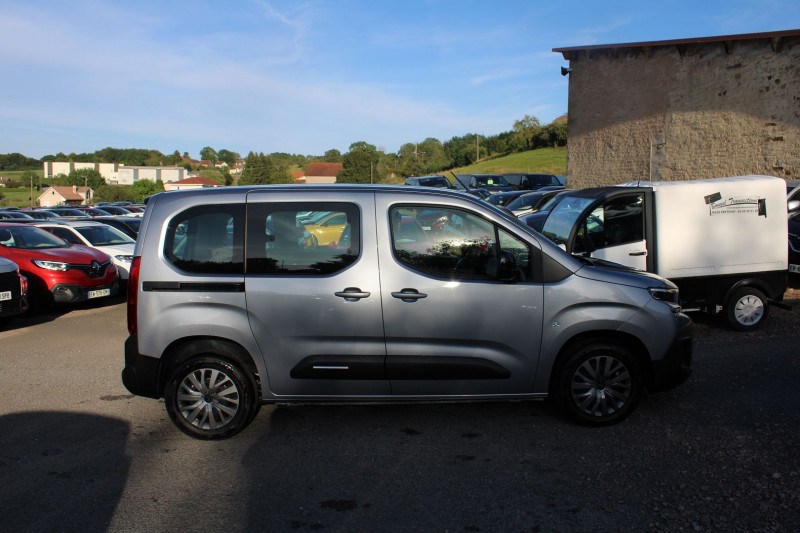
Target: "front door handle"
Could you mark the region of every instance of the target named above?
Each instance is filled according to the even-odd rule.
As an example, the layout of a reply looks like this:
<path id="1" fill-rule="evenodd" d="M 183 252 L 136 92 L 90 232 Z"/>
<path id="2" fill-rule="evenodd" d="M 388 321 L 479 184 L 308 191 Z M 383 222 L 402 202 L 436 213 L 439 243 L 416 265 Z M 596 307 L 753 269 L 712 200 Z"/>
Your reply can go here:
<path id="1" fill-rule="evenodd" d="M 629 256 L 644 256 L 648 253 L 645 251 L 636 251 L 635 252 L 631 252 L 630 251 Z"/>
<path id="2" fill-rule="evenodd" d="M 405 288 L 398 292 L 392 292 L 391 295 L 392 297 L 400 299 L 405 302 L 413 302 L 419 299 L 426 298 L 428 294 L 421 293 L 415 289 Z"/>
<path id="3" fill-rule="evenodd" d="M 335 292 L 334 295 L 345 299 L 345 301 L 357 301 L 361 299 L 369 297 L 371 293 L 362 291 L 358 288 L 354 287 L 348 287 L 343 291 Z"/>

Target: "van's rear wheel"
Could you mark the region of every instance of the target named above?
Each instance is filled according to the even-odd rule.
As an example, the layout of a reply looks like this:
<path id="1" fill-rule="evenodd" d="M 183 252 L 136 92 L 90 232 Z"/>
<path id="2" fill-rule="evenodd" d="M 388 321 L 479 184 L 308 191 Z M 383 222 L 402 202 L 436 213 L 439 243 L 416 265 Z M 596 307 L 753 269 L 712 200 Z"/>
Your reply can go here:
<path id="1" fill-rule="evenodd" d="M 640 367 L 634 355 L 623 346 L 610 341 L 600 340 L 595 342 L 583 344 L 574 349 L 564 362 L 557 384 L 557 392 L 560 405 L 567 414 L 580 424 L 597 426 L 613 424 L 625 418 L 634 410 L 642 395 L 644 384 Z"/>
<path id="2" fill-rule="evenodd" d="M 761 291 L 752 287 L 742 287 L 733 292 L 727 304 L 727 318 L 729 323 L 735 330 L 742 331 L 748 331 L 757 329 L 763 324 L 768 315 L 769 308 L 765 294 Z"/>
<path id="3" fill-rule="evenodd" d="M 251 376 L 237 364 L 228 360 L 210 356 L 203 356 L 190 359 L 179 366 L 169 379 L 164 393 L 166 409 L 171 419 L 181 431 L 193 437 L 201 439 L 221 439 L 230 437 L 240 432 L 252 421 L 259 406 L 256 396 L 256 387 Z"/>

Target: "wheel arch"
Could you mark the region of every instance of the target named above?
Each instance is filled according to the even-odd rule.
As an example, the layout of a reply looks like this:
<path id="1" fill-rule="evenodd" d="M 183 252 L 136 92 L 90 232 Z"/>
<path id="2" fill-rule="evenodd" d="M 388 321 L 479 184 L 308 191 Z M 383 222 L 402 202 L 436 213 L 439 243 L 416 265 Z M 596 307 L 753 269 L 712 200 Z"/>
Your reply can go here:
<path id="1" fill-rule="evenodd" d="M 635 336 L 626 332 L 603 330 L 593 330 L 579 333 L 567 340 L 560 349 L 551 368 L 548 384 L 548 396 L 553 396 L 556 390 L 559 377 L 570 354 L 580 347 L 601 341 L 617 343 L 628 349 L 635 357 L 640 366 L 646 387 L 650 388 L 653 383 L 653 367 L 649 352 L 645 344 Z"/>
<path id="2" fill-rule="evenodd" d="M 251 354 L 241 345 L 229 339 L 210 336 L 198 336 L 179 339 L 172 342 L 164 351 L 160 359 L 161 367 L 159 372 L 158 391 L 163 396 L 167 382 L 174 371 L 185 361 L 195 356 L 202 355 L 212 355 L 229 361 L 233 363 L 240 363 L 254 379 L 259 399 L 261 394 L 261 384 L 257 366 Z"/>

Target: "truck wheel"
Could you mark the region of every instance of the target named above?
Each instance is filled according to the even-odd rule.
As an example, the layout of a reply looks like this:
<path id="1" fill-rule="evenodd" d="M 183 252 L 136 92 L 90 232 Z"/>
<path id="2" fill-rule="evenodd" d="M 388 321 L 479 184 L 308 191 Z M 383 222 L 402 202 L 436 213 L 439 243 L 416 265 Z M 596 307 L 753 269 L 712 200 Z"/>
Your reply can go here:
<path id="1" fill-rule="evenodd" d="M 257 399 L 255 382 L 251 375 L 236 363 L 213 356 L 202 356 L 190 359 L 179 366 L 168 380 L 164 395 L 166 409 L 171 419 L 180 430 L 193 437 L 200 439 L 222 439 L 230 437 L 242 431 L 253 419 L 260 406 Z"/>
<path id="2" fill-rule="evenodd" d="M 769 308 L 767 304 L 767 298 L 763 292 L 753 287 L 743 287 L 734 291 L 727 303 L 727 318 L 732 327 L 736 330 L 741 331 L 755 330 L 761 326 L 767 317 Z"/>
<path id="3" fill-rule="evenodd" d="M 557 384 L 558 401 L 565 413 L 579 423 L 584 425 L 595 426 L 609 425 L 618 422 L 626 417 L 634 410 L 642 395 L 644 384 L 639 364 L 633 354 L 623 346 L 604 340 L 579 345 L 565 360 Z"/>

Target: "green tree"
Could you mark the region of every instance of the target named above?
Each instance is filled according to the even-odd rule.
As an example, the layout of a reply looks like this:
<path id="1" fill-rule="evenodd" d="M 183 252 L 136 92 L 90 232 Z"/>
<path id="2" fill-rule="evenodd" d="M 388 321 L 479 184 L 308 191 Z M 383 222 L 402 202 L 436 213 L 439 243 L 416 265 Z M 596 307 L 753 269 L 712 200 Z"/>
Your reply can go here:
<path id="1" fill-rule="evenodd" d="M 340 151 L 336 149 L 330 149 L 325 152 L 323 157 L 323 161 L 326 162 L 335 163 L 342 162 L 342 155 Z"/>
<path id="2" fill-rule="evenodd" d="M 218 160 L 223 161 L 230 167 L 234 166 L 236 160 L 241 158 L 240 154 L 230 151 L 226 149 L 221 149 L 217 154 Z"/>
<path id="3" fill-rule="evenodd" d="M 374 170 L 372 156 L 365 150 L 358 149 L 349 152 L 343 156 L 343 169 L 337 175 L 337 182 L 342 183 L 369 183 L 374 179 L 373 170 Z"/>
<path id="4" fill-rule="evenodd" d="M 201 160 L 206 160 L 212 162 L 216 162 L 218 159 L 218 155 L 216 151 L 212 148 L 207 146 L 200 150 L 200 156 Z"/>
<path id="5" fill-rule="evenodd" d="M 526 148 L 531 148 L 533 145 L 533 140 L 541 126 L 539 119 L 534 116 L 525 114 L 523 118 L 514 122 L 513 131 L 520 135 L 524 138 Z"/>
<path id="6" fill-rule="evenodd" d="M 55 177 L 53 181 L 55 185 L 64 186 L 77 186 L 82 187 L 87 186 L 96 189 L 106 184 L 105 181 L 97 170 L 90 168 L 73 169 L 67 176 L 62 174 Z"/>
<path id="7" fill-rule="evenodd" d="M 130 186 L 133 197 L 135 202 L 142 202 L 145 197 L 164 191 L 164 187 L 161 181 L 154 182 L 149 180 L 139 180 Z"/>
<path id="8" fill-rule="evenodd" d="M 246 185 L 258 185 L 295 183 L 287 168 L 283 165 L 277 164 L 275 159 L 271 156 L 267 156 L 262 153 L 257 154 L 250 152 L 245 160 L 245 167 L 239 179 L 239 184 Z"/>

